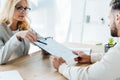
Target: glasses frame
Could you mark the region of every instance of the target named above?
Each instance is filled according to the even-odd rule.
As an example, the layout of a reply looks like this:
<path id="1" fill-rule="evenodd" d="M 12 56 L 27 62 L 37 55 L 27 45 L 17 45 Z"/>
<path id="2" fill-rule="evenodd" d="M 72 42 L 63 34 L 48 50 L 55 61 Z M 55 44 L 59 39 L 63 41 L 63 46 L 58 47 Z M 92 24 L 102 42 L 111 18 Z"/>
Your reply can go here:
<path id="1" fill-rule="evenodd" d="M 20 12 L 24 12 L 23 11 L 27 12 L 31 10 L 31 8 L 27 7 L 19 6 L 15 6 L 15 9 Z"/>

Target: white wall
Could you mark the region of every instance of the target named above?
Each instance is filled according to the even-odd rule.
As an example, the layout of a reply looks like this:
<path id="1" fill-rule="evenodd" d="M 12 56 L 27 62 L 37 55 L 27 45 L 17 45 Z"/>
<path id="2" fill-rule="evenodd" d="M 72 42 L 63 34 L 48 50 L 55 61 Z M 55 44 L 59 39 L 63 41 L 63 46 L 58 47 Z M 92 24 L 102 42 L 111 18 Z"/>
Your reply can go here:
<path id="1" fill-rule="evenodd" d="M 86 0 L 71 0 L 71 14 L 70 18 L 71 16 L 70 20 L 71 19 L 69 27 L 70 28 L 69 31 L 70 31 L 67 36 L 68 36 L 67 39 L 67 41 L 74 42 L 80 42 L 81 38 L 82 29 L 83 17 L 84 13 L 83 15 L 84 7 L 84 1 Z"/>
<path id="2" fill-rule="evenodd" d="M 41 1 L 38 0 L 37 4 L 35 6 L 35 2 L 34 4 L 31 3 L 32 10 L 29 15 L 31 21 L 31 25 L 33 28 L 34 29 L 40 34 L 43 36 L 50 36 L 54 37 L 55 35 L 55 27 L 56 19 L 55 21 L 56 15 L 56 10 L 55 12 L 56 8 L 56 5 L 54 0 L 39 0 Z"/>
<path id="3" fill-rule="evenodd" d="M 53 36 L 57 41 L 62 42 L 66 41 L 71 42 L 77 42 L 81 43 L 81 42 L 85 43 L 89 43 L 93 42 L 94 43 L 98 43 L 103 42 L 103 43 L 107 42 L 109 37 L 111 37 L 109 33 L 109 29 L 107 26 L 109 22 L 108 18 L 109 6 L 109 2 L 112 0 L 86 0 L 87 1 L 86 5 L 87 5 L 85 8 L 85 0 L 34 0 L 30 0 L 32 10 L 29 15 L 31 20 L 31 25 L 40 35 L 45 36 Z M 87 16 L 89 15 L 90 17 L 90 22 L 85 24 L 84 15 Z M 106 21 L 102 23 L 101 18 L 104 18 L 105 20 Z M 84 12 L 85 11 L 86 14 L 85 15 Z M 83 19 L 84 21 L 84 25 L 83 23 Z M 4 2 L 1 0 L 0 0 L 0 1 Z M 86 16 L 85 18 L 86 19 Z"/>
<path id="4" fill-rule="evenodd" d="M 33 28 L 34 29 L 43 36 L 50 36 L 55 37 L 53 38 L 60 42 L 64 42 L 66 37 L 67 31 L 69 24 L 70 17 L 71 11 L 70 13 L 71 9 L 71 4 L 70 0 L 41 0 L 39 1 L 34 3 L 34 0 L 33 3 L 31 1 L 31 6 L 33 9 L 30 13 L 29 15 L 31 20 L 31 24 Z M 40 5 L 37 5 L 38 4 Z"/>
<path id="5" fill-rule="evenodd" d="M 107 40 L 111 37 L 110 34 L 110 30 L 108 26 L 109 22 L 108 16 L 109 14 L 109 4 L 111 0 L 86 0 L 86 7 L 83 5 L 85 4 L 83 0 L 72 0 L 71 5 L 72 5 L 71 12 L 72 10 L 71 14 L 72 12 L 71 19 L 72 19 L 71 22 L 71 32 L 70 39 L 68 41 L 72 42 L 93 43 L 105 43 L 109 41 Z M 86 23 L 86 16 L 90 15 L 88 16 L 90 16 L 90 22 L 88 23 Z M 83 19 L 84 15 L 83 13 L 85 8 L 86 8 L 85 13 L 85 19 Z M 104 18 L 104 22 L 102 22 L 101 18 Z M 82 20 L 84 20 L 84 24 L 82 24 Z M 82 37 L 82 41 L 81 40 Z M 82 33 L 82 36 L 81 35 Z"/>
<path id="6" fill-rule="evenodd" d="M 110 35 L 110 30 L 108 26 L 109 22 L 108 16 L 109 14 L 109 4 L 111 0 L 87 0 L 86 15 L 89 15 L 90 17 L 90 22 L 85 24 L 84 30 L 83 41 L 85 43 L 89 42 L 102 43 L 106 43 L 111 36 Z M 101 18 L 105 19 L 104 20 L 104 22 L 102 22 Z"/>

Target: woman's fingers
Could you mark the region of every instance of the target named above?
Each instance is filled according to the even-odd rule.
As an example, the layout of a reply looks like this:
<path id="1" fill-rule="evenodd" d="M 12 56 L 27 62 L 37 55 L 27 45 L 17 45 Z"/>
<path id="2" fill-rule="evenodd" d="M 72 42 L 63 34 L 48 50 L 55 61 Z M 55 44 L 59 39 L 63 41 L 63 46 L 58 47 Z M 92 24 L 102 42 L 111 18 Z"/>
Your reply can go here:
<path id="1" fill-rule="evenodd" d="M 28 31 L 27 35 L 32 38 L 32 41 L 37 41 L 37 37 L 36 34 L 31 31 Z"/>
<path id="2" fill-rule="evenodd" d="M 31 42 L 37 41 L 37 35 L 33 32 L 31 30 L 27 30 L 25 31 L 21 31 L 17 33 L 16 32 L 16 36 L 27 40 Z"/>

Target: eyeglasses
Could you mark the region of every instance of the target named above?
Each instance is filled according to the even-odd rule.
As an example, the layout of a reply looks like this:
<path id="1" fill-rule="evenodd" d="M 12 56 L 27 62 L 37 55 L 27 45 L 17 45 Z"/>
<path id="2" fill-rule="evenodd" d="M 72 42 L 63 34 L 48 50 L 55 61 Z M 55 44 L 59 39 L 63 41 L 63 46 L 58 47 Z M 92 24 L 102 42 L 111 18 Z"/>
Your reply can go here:
<path id="1" fill-rule="evenodd" d="M 16 10 L 18 10 L 20 12 L 26 11 L 27 12 L 31 10 L 31 8 L 20 6 L 15 6 Z"/>

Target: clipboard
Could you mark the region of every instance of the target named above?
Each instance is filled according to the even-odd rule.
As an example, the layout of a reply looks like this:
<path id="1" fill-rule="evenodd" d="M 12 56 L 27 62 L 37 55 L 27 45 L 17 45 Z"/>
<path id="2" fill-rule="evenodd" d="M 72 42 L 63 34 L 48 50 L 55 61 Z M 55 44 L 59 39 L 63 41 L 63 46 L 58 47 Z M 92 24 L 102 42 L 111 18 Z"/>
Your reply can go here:
<path id="1" fill-rule="evenodd" d="M 74 61 L 74 58 L 78 56 L 74 54 L 73 54 L 71 49 L 70 49 L 66 47 L 54 40 L 50 37 L 45 38 L 41 39 L 36 42 L 34 42 L 35 45 L 44 50 L 52 55 L 58 56 L 61 57 L 67 61 L 65 62 Z"/>

